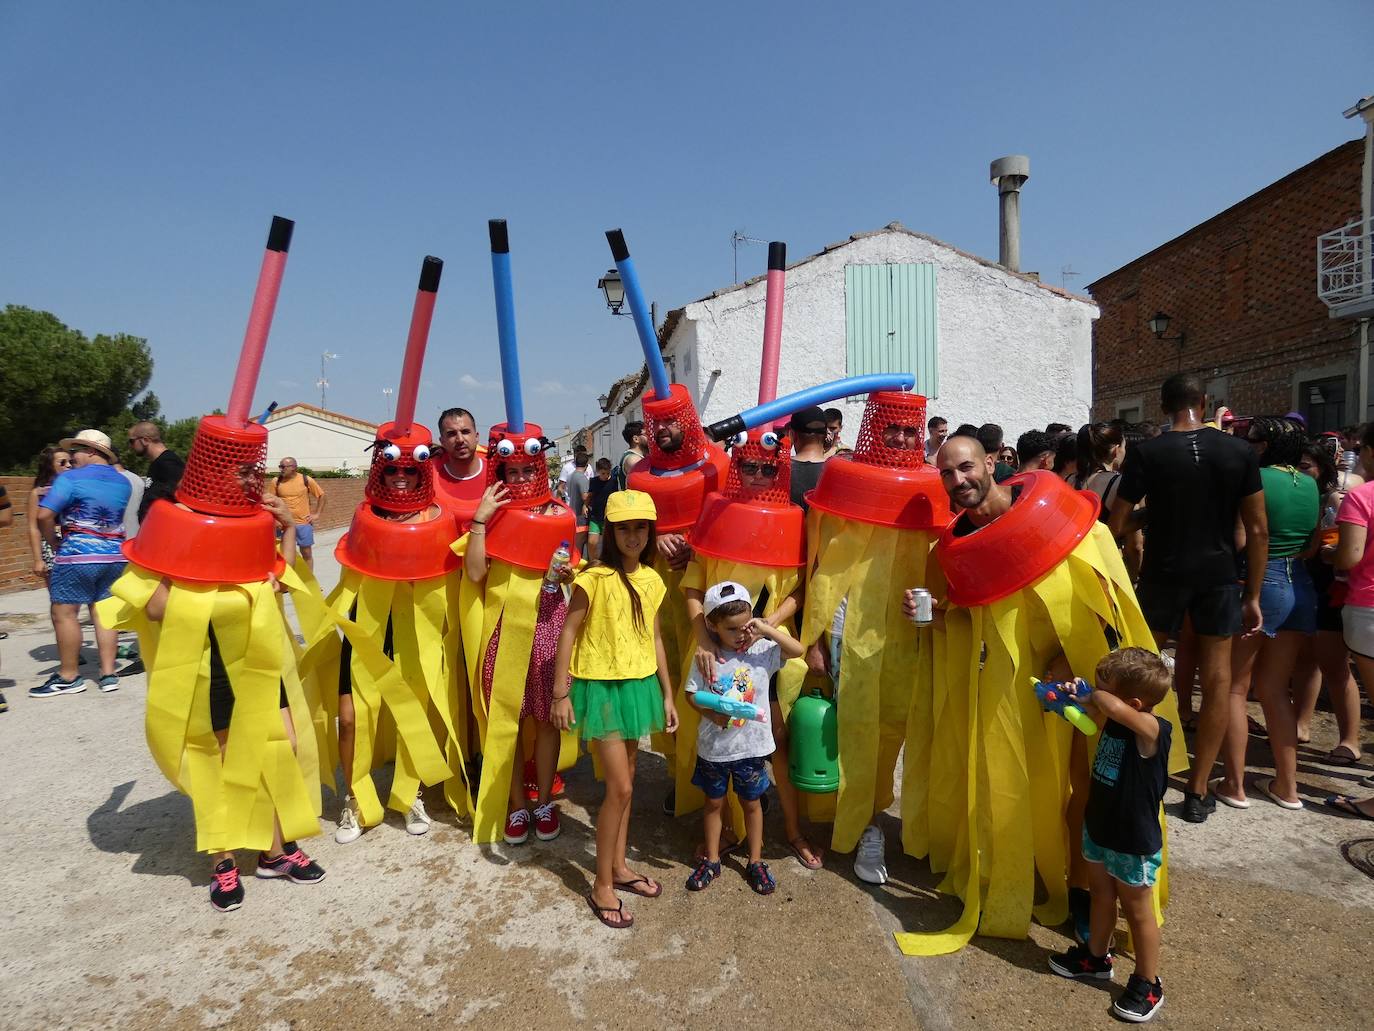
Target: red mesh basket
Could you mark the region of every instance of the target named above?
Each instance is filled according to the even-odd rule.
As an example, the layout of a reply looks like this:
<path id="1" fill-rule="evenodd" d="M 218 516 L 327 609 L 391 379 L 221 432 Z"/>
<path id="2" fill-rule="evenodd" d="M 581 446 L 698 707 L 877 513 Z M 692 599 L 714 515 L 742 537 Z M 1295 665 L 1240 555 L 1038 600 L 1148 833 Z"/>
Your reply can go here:
<path id="1" fill-rule="evenodd" d="M 414 423 L 408 433 L 401 434 L 393 421 L 381 425 L 373 450 L 373 456 L 365 494 L 369 502 L 385 511 L 406 513 L 428 508 L 434 501 L 434 475 L 430 460 L 439 454 L 427 429 Z M 396 490 L 385 483 L 385 470 L 388 466 L 404 470 L 415 469 L 410 481 L 415 485 L 404 490 Z"/>
<path id="2" fill-rule="evenodd" d="M 756 429 L 748 432 L 743 443 L 736 443 L 731 447 L 729 468 L 724 493 L 730 499 L 755 501 L 765 504 L 790 505 L 790 442 L 788 436 L 766 429 Z M 748 476 L 741 472 L 741 464 L 759 467 L 756 472 Z M 762 474 L 769 466 L 777 471 L 771 478 Z"/>
<path id="3" fill-rule="evenodd" d="M 826 463 L 817 487 L 806 495 L 810 506 L 855 521 L 904 529 L 939 530 L 951 520 L 949 502 L 937 472 L 925 462 L 924 441 L 925 397 L 900 392 L 873 392 L 867 401 L 855 452 L 834 457 Z"/>
<path id="4" fill-rule="evenodd" d="M 498 482 L 505 483 L 511 500 L 511 507 L 535 507 L 552 501 L 549 475 L 541 426 L 527 422 L 525 433 L 516 433 L 507 429 L 505 422 L 491 426 L 486 459 L 486 482 L 488 487 Z M 531 472 L 529 478 L 508 484 L 504 478 L 504 470 L 506 466 Z"/>
<path id="5" fill-rule="evenodd" d="M 926 398 L 920 395 L 900 392 L 878 391 L 870 394 L 866 404 L 857 442 L 853 455 L 855 461 L 892 468 L 917 468 L 925 464 L 925 436 Z"/>
<path id="6" fill-rule="evenodd" d="M 267 446 L 267 429 L 261 425 L 250 423 L 240 427 L 232 426 L 224 416 L 204 416 L 199 423 L 176 495 L 179 501 L 198 512 L 217 515 L 238 516 L 259 512 L 263 492 Z"/>
<path id="7" fill-rule="evenodd" d="M 642 406 L 649 446 L 650 465 L 656 470 L 676 470 L 691 467 L 706 459 L 710 447 L 689 393 L 683 384 L 672 384 L 668 398 L 660 399 L 651 391 L 645 394 Z M 658 441 L 659 429 L 676 427 L 683 434 L 680 446 L 670 452 L 662 450 Z"/>

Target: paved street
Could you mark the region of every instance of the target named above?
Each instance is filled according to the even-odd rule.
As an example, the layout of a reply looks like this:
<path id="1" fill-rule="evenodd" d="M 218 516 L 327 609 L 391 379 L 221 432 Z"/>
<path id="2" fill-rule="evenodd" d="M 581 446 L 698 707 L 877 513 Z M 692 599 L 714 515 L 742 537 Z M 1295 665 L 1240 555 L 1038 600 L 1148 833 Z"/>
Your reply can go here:
<path id="1" fill-rule="evenodd" d="M 896 853 L 897 821 L 888 825 L 890 884 L 878 890 L 855 882 L 846 857 L 828 857 L 826 869 L 811 874 L 788 857 L 775 811 L 765 854 L 780 882 L 772 897 L 753 896 L 738 867 L 699 896 L 682 888 L 699 821 L 658 815 L 667 780 L 659 757 L 648 755 L 636 791 L 631 836 L 639 864 L 666 882 L 664 898 L 634 906 L 638 925 L 627 934 L 601 928 L 582 901 L 592 866 L 592 816 L 599 792 L 586 759 L 569 775 L 563 836 L 554 843 L 477 849 L 445 810 L 427 837 L 411 838 L 395 817 L 347 847 L 332 842 L 336 802 L 327 798 L 324 834 L 303 844 L 330 872 L 316 888 L 249 879 L 243 909 L 221 916 L 207 905 L 208 865 L 194 850 L 190 806 L 157 773 L 143 741 L 144 677 L 128 677 L 118 691 L 31 701 L 24 692 L 56 665 L 43 592 L 0 595 L 0 679 L 12 709 L 0 718 L 0 796 L 11 819 L 0 841 L 0 905 L 5 927 L 0 958 L 0 1028 L 381 1028 L 433 1019 L 435 1026 L 770 1027 L 1060 1028 L 1113 1025 L 1103 988 L 1063 982 L 1045 970 L 1045 952 L 1066 945 L 1061 929 L 1034 928 L 1030 941 L 977 940 L 957 956 L 920 960 L 899 956 L 890 933 L 897 929 L 938 928 L 953 921 L 958 903 L 933 895 L 929 869 Z M 1174 896 L 1164 931 L 1162 1026 L 1186 1028 L 1368 1027 L 1369 943 L 1374 937 L 1374 882 L 1341 859 L 1342 841 L 1374 838 L 1374 825 L 1341 818 L 1318 806 L 1289 814 L 1258 797 L 1247 813 L 1222 809 L 1200 828 L 1170 820 Z M 1309 801 L 1371 772 L 1333 770 L 1311 761 L 1335 742 L 1328 719 L 1299 769 Z M 334 583 L 334 532 L 317 549 L 321 582 Z M 1268 756 L 1257 743 L 1250 759 L 1259 768 Z"/>

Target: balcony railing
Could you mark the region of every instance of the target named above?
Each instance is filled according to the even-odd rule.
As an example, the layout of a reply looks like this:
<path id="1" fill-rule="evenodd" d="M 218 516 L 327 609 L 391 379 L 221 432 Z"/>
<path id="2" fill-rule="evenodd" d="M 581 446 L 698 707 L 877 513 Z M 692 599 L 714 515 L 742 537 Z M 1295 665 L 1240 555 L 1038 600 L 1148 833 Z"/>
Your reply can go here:
<path id="1" fill-rule="evenodd" d="M 1374 316 L 1374 219 L 1361 219 L 1339 229 L 1320 235 L 1317 240 L 1318 296 L 1328 307 L 1332 318 L 1354 318 Z"/>

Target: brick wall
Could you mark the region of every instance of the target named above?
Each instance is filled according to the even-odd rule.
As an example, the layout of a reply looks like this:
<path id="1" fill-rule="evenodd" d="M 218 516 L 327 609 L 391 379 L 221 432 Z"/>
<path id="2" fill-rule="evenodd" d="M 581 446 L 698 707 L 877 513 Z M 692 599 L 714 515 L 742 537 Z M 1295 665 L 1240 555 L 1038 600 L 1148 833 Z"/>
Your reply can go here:
<path id="1" fill-rule="evenodd" d="M 27 533 L 27 509 L 33 481 L 31 477 L 0 477 L 14 508 L 14 524 L 12 528 L 0 530 L 0 594 L 41 587 L 45 581 L 31 574 L 31 558 Z M 345 479 L 325 479 L 318 481 L 328 497 L 324 520 L 317 526 L 321 531 L 348 525 L 351 520 L 353 511 L 362 499 L 365 479 L 360 477 Z"/>
<path id="2" fill-rule="evenodd" d="M 1358 342 L 1356 322 L 1331 319 L 1316 293 L 1316 237 L 1360 217 L 1361 140 L 1337 148 L 1200 225 L 1089 286 L 1102 314 L 1094 326 L 1094 417 L 1111 418 L 1139 397 L 1142 418 L 1158 419 L 1158 389 L 1163 380 L 1180 368 L 1198 373 L 1215 386 L 1214 394 L 1239 415 L 1281 414 L 1293 408 L 1295 381 L 1344 375 L 1346 380 L 1345 422 L 1358 422 L 1355 376 Z M 1146 324 L 1157 310 L 1173 316 L 1166 336 L 1186 335 L 1184 347 L 1156 340 Z"/>
<path id="3" fill-rule="evenodd" d="M 0 593 L 40 586 L 44 581 L 31 575 L 31 559 L 27 531 L 27 514 L 30 494 L 33 484 L 33 477 L 5 476 L 0 479 L 13 506 L 14 518 L 11 528 L 0 529 Z"/>

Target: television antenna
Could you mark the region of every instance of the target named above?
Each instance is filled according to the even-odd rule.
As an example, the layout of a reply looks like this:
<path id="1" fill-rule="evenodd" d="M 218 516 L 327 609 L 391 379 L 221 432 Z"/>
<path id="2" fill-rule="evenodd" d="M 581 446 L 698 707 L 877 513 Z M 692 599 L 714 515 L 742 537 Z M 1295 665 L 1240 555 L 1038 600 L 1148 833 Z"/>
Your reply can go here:
<path id="1" fill-rule="evenodd" d="M 328 361 L 340 358 L 340 354 L 325 350 L 321 355 L 321 373 L 316 385 L 320 388 L 320 407 L 323 409 L 327 408 L 326 401 L 326 392 L 330 384 L 326 375 L 326 367 Z"/>
<path id="2" fill-rule="evenodd" d="M 738 272 L 738 248 L 741 243 L 752 244 L 767 244 L 769 241 L 749 236 L 737 230 L 732 232 L 731 239 L 733 255 L 733 281 L 736 285 L 739 281 Z"/>
<path id="3" fill-rule="evenodd" d="M 1068 290 L 1067 279 L 1082 275 L 1072 270 L 1071 264 L 1061 265 L 1061 288 Z"/>

